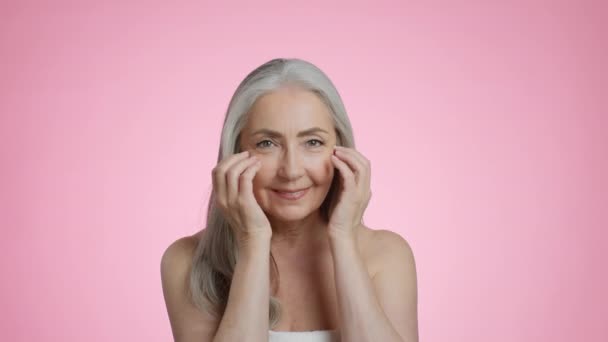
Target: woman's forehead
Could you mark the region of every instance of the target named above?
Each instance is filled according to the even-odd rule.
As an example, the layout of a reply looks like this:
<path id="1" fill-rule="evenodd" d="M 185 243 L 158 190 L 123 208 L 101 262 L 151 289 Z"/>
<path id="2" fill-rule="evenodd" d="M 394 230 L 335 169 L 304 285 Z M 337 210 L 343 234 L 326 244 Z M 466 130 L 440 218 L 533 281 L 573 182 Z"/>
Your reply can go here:
<path id="1" fill-rule="evenodd" d="M 258 99 L 249 112 L 248 123 L 249 129 L 254 130 L 265 128 L 279 131 L 282 130 L 306 130 L 314 127 L 318 127 L 328 130 L 333 129 L 333 121 L 331 112 L 322 100 L 315 94 L 309 91 L 301 90 L 281 90 L 264 95 Z"/>

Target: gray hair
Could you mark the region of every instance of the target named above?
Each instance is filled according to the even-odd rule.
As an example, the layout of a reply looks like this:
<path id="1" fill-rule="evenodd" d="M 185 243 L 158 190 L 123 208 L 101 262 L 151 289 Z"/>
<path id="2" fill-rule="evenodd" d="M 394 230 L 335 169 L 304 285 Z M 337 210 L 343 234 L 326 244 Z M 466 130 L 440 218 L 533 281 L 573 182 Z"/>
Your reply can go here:
<path id="1" fill-rule="evenodd" d="M 309 62 L 299 59 L 287 59 L 279 58 L 268 61 L 247 75 L 237 88 L 229 104 L 223 125 L 217 162 L 240 151 L 239 143 L 240 133 L 246 124 L 249 110 L 259 97 L 283 87 L 294 86 L 313 92 L 324 102 L 331 112 L 336 133 L 338 145 L 354 148 L 355 144 L 351 125 L 339 93 L 328 77 L 317 67 Z M 216 317 L 221 317 L 225 310 L 238 254 L 238 248 L 231 228 L 219 209 L 215 206 L 214 193 L 212 190 L 208 204 L 206 227 L 194 253 L 189 286 L 191 298 L 199 310 L 205 310 Z M 337 169 L 332 184 L 320 209 L 323 218 L 327 221 L 337 198 L 337 189 L 339 178 Z M 280 303 L 276 297 L 271 295 L 269 305 L 269 327 L 274 327 L 280 318 Z M 272 270 L 276 281 L 272 283 L 278 288 L 279 280 L 276 262 L 271 252 Z"/>

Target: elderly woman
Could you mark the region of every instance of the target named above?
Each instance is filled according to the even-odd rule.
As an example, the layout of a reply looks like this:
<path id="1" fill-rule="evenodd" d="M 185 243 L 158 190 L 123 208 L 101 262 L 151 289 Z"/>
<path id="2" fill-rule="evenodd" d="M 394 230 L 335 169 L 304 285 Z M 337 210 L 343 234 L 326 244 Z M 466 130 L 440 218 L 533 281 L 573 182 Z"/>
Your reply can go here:
<path id="1" fill-rule="evenodd" d="M 416 267 L 411 248 L 401 236 L 388 230 L 376 230 L 363 225 L 362 218 L 370 198 L 370 162 L 356 150 L 350 122 L 339 94 L 327 76 L 311 63 L 297 59 L 274 59 L 253 70 L 238 87 L 229 105 L 224 122 L 217 165 L 212 171 L 213 189 L 210 197 L 205 228 L 194 235 L 180 238 L 169 246 L 162 256 L 161 273 L 164 296 L 174 339 L 179 342 L 228 341 L 418 341 Z"/>

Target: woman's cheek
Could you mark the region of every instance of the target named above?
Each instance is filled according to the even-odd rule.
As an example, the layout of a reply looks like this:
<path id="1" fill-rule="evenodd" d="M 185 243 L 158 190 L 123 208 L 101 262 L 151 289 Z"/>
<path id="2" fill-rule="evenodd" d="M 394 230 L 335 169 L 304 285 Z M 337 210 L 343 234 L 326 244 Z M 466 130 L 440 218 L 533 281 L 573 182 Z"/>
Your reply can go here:
<path id="1" fill-rule="evenodd" d="M 325 166 L 326 166 L 326 171 L 328 175 L 329 178 L 333 178 L 335 169 L 333 162 L 328 158 L 327 162 Z"/>
<path id="2" fill-rule="evenodd" d="M 313 175 L 315 175 L 318 183 L 324 183 L 333 178 L 334 168 L 330 158 L 330 154 L 325 154 L 321 155 L 311 156 L 308 160 L 309 169 Z"/>
<path id="3" fill-rule="evenodd" d="M 274 176 L 275 170 L 275 164 L 273 160 L 264 155 L 258 154 L 258 157 L 261 163 L 261 165 L 256 174 L 253 180 L 254 192 L 256 188 L 259 189 L 264 188 L 266 184 L 270 184 Z"/>

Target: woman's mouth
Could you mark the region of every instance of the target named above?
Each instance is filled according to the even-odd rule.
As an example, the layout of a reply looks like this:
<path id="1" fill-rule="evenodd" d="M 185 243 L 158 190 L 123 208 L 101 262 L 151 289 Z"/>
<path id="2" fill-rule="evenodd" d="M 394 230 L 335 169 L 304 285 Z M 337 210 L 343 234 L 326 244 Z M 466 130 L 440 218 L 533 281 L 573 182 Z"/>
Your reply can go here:
<path id="1" fill-rule="evenodd" d="M 311 187 L 303 189 L 302 189 L 294 191 L 282 190 L 277 190 L 273 189 L 273 192 L 279 197 L 283 199 L 290 200 L 296 200 L 300 199 L 306 195 L 310 188 Z"/>

